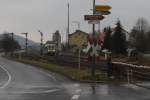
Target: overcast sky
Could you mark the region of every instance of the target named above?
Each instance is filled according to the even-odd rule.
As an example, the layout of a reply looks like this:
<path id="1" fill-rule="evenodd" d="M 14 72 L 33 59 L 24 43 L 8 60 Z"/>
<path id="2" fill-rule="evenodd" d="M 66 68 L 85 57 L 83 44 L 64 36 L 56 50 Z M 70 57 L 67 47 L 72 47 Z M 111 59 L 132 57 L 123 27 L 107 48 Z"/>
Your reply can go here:
<path id="1" fill-rule="evenodd" d="M 33 40 L 39 42 L 40 42 L 40 36 L 38 32 L 37 31 L 39 28 L 44 34 L 45 41 L 46 40 L 50 39 L 51 33 L 55 32 L 56 30 L 60 30 L 61 33 L 64 33 L 64 37 L 65 36 L 67 25 L 67 2 L 69 1 L 70 5 L 70 13 L 71 19 L 70 17 L 71 32 L 75 31 L 77 28 L 77 24 L 71 22 L 74 21 L 80 21 L 81 23 L 81 29 L 87 32 L 91 32 L 92 29 L 90 25 L 85 21 L 83 16 L 86 14 L 90 14 L 92 13 L 90 9 L 92 9 L 92 2 L 93 0 L 0 0 L 0 31 L 2 32 L 6 31 L 11 32 L 13 32 L 20 35 L 20 33 L 25 32 L 26 32 L 30 33 L 29 37 Z M 150 21 L 150 15 L 149 11 L 150 7 L 150 0 L 96 0 L 96 5 L 103 4 L 112 6 L 111 15 L 107 16 L 102 22 L 102 27 L 109 26 L 109 25 L 113 26 L 116 22 L 118 17 L 120 19 L 123 25 L 126 30 L 130 30 L 132 28 L 136 21 L 139 17 L 143 17 Z"/>

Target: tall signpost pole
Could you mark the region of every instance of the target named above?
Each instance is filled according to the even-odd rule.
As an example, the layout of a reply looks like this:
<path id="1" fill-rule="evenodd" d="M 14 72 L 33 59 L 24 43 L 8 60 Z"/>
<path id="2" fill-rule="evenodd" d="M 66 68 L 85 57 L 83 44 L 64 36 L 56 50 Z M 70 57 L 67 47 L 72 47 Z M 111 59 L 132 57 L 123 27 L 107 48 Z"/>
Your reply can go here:
<path id="1" fill-rule="evenodd" d="M 69 47 L 69 39 L 70 27 L 70 8 L 69 1 L 67 7 L 68 5 L 68 23 L 67 36 L 67 44 Z"/>
<path id="2" fill-rule="evenodd" d="M 93 56 L 92 67 L 91 71 L 92 77 L 93 79 L 95 76 L 95 66 L 96 62 L 95 55 L 96 57 L 95 53 Z M 96 46 L 95 35 L 95 24 L 93 24 L 93 34 L 94 42 L 94 46 Z M 93 15 L 95 15 L 95 0 L 93 0 Z"/>
<path id="3" fill-rule="evenodd" d="M 92 50 L 90 52 L 91 57 L 92 55 L 92 59 L 91 74 L 91 75 L 94 80 L 95 74 L 96 60 L 96 58 L 98 55 L 96 50 L 97 46 L 97 38 L 99 37 L 96 37 L 95 26 L 95 24 L 99 24 L 99 33 L 100 31 L 100 21 L 104 19 L 105 17 L 102 15 L 108 15 L 112 12 L 108 11 L 113 7 L 106 5 L 96 5 L 96 1 L 95 3 L 96 0 L 93 0 L 93 15 L 84 15 L 84 19 L 87 21 L 88 21 L 89 24 L 92 24 L 93 28 L 92 26 L 93 31 L 92 38 L 93 44 L 92 42 L 93 47 L 92 45 Z"/>

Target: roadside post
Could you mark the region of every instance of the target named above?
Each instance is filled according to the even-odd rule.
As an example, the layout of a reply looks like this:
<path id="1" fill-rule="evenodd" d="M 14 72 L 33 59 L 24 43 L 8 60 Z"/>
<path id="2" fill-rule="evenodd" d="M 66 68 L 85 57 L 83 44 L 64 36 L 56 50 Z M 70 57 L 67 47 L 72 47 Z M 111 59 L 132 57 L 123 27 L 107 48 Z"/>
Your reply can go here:
<path id="1" fill-rule="evenodd" d="M 78 72 L 79 76 L 79 80 L 80 80 L 80 76 L 81 64 L 81 47 L 79 47 L 78 50 L 78 68 L 79 74 Z"/>
<path id="2" fill-rule="evenodd" d="M 96 0 L 93 0 L 93 15 L 86 15 L 84 16 L 84 20 L 88 21 L 89 24 L 92 24 L 93 35 L 92 33 L 93 37 L 94 45 L 93 44 L 94 47 L 92 48 L 96 48 L 97 44 L 97 40 L 95 39 L 97 39 L 95 29 L 95 24 L 99 24 L 99 28 L 100 26 L 100 21 L 104 19 L 105 17 L 102 15 L 108 15 L 111 13 L 107 10 L 110 10 L 112 7 L 104 5 L 96 5 Z M 94 79 L 95 75 L 96 60 L 96 54 L 95 52 L 92 56 L 92 60 L 91 73 L 92 78 Z"/>
<path id="3" fill-rule="evenodd" d="M 78 54 L 78 68 L 80 72 L 81 65 L 80 62 L 81 64 L 81 47 L 79 47 Z"/>
<path id="4" fill-rule="evenodd" d="M 128 86 L 129 88 L 130 82 L 130 71 L 128 66 L 127 71 L 127 76 Z"/>
<path id="5" fill-rule="evenodd" d="M 25 50 L 27 55 L 28 53 L 28 33 L 21 33 L 24 34 L 26 38 L 25 41 Z"/>
<path id="6" fill-rule="evenodd" d="M 19 52 L 19 60 L 23 59 L 22 58 L 22 54 L 23 53 Z"/>

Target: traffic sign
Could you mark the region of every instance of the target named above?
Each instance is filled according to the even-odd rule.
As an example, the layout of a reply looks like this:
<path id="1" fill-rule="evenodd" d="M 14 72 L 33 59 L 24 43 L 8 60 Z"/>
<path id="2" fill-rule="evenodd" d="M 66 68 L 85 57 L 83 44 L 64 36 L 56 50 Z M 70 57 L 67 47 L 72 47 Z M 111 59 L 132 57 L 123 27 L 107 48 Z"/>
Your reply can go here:
<path id="1" fill-rule="evenodd" d="M 112 9 L 112 7 L 108 5 L 98 5 L 95 7 L 96 11 L 107 11 L 111 9 Z"/>
<path id="2" fill-rule="evenodd" d="M 108 15 L 112 13 L 109 11 L 96 11 L 96 14 L 101 15 Z"/>
<path id="3" fill-rule="evenodd" d="M 99 24 L 101 22 L 98 20 L 90 20 L 89 19 L 88 24 Z"/>
<path id="4" fill-rule="evenodd" d="M 84 18 L 86 20 L 100 20 L 104 19 L 104 16 L 100 15 L 85 15 Z"/>

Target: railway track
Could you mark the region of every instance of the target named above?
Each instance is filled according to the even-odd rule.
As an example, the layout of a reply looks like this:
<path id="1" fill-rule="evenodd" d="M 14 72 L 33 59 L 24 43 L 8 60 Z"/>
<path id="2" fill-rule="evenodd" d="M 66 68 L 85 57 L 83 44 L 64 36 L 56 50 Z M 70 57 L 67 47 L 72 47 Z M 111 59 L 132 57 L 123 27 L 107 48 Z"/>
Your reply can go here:
<path id="1" fill-rule="evenodd" d="M 49 62 L 55 63 L 63 65 L 66 65 L 74 67 L 78 67 L 78 57 L 74 56 L 66 55 L 63 55 L 59 56 L 49 56 L 48 59 Z M 107 70 L 107 62 L 105 61 L 98 61 L 100 62 L 96 62 L 96 68 L 104 71 Z M 82 68 L 87 67 L 92 67 L 92 62 L 86 61 L 88 60 L 84 57 L 81 57 L 80 61 L 81 67 L 84 67 Z"/>

